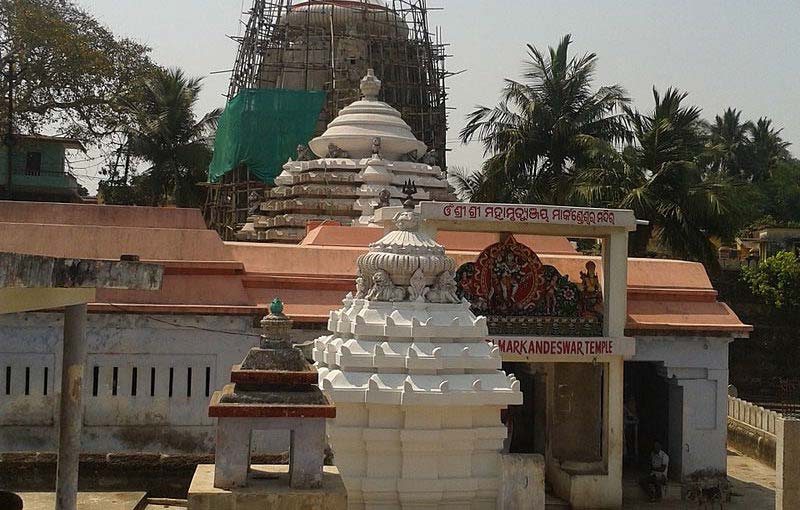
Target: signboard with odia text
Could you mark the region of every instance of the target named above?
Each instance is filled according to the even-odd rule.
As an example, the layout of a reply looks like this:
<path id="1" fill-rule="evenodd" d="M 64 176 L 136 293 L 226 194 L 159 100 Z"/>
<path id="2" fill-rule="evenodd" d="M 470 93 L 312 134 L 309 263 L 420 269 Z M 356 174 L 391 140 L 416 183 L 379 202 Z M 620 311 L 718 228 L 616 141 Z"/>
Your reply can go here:
<path id="1" fill-rule="evenodd" d="M 539 361 L 558 360 L 591 361 L 595 359 L 619 356 L 626 358 L 632 357 L 635 353 L 635 339 L 624 337 L 620 338 L 600 337 L 534 337 L 492 336 L 486 340 L 499 347 L 503 361 Z"/>
<path id="2" fill-rule="evenodd" d="M 493 204 L 449 203 L 439 202 L 421 202 L 420 209 L 422 218 L 426 220 L 440 220 L 486 222 L 496 222 L 593 226 L 620 227 L 636 223 L 632 211 L 561 206 Z"/>

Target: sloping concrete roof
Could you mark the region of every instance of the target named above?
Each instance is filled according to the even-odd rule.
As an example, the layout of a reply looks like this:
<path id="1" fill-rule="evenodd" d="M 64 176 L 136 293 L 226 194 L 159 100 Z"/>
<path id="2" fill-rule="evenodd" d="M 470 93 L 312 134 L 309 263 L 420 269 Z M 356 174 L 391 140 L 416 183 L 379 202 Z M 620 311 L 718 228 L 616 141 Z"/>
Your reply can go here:
<path id="1" fill-rule="evenodd" d="M 123 254 L 136 254 L 144 261 L 155 262 L 164 266 L 163 286 L 160 291 L 98 289 L 97 302 L 89 309 L 112 312 L 219 314 L 262 314 L 276 295 L 286 303 L 286 313 L 299 322 L 326 323 L 329 312 L 339 307 L 345 294 L 353 290 L 357 258 L 366 251 L 367 245 L 381 237 L 382 229 L 325 225 L 313 230 L 301 245 L 222 242 L 215 232 L 206 229 L 199 210 L 94 205 L 0 202 L 0 250 L 68 258 L 91 258 L 117 260 Z M 628 329 L 634 332 L 701 332 L 705 334 L 746 335 L 752 328 L 742 323 L 731 309 L 720 302 L 701 263 L 655 259 L 630 259 L 628 274 Z M 519 240 L 535 250 L 545 264 L 550 264 L 574 279 L 592 258 L 578 254 L 564 237 L 518 236 Z M 440 232 L 439 240 L 459 265 L 474 260 L 482 249 L 497 240 L 494 234 L 454 232 Z"/>

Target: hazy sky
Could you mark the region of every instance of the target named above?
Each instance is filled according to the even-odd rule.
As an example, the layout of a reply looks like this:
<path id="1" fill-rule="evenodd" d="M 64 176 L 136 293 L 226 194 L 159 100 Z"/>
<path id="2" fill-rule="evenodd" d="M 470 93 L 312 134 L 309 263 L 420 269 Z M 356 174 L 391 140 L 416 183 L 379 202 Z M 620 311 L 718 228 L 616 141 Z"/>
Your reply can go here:
<path id="1" fill-rule="evenodd" d="M 479 168 L 482 158 L 482 147 L 458 145 L 457 138 L 466 114 L 477 104 L 494 105 L 504 77 L 518 77 L 528 42 L 540 48 L 555 45 L 565 33 L 572 33 L 575 52 L 593 51 L 600 57 L 596 85 L 616 83 L 623 85 L 640 108 L 649 108 L 652 102 L 651 87 L 676 86 L 690 93 L 688 100 L 701 107 L 709 120 L 729 105 L 742 109 L 746 118 L 769 117 L 784 130 L 783 137 L 800 145 L 800 0 L 626 0 L 491 0 L 429 0 L 429 5 L 444 8 L 431 13 L 432 24 L 441 26 L 449 46 L 448 71 L 467 70 L 449 80 L 450 129 L 448 136 L 451 150 L 448 164 Z M 231 69 L 237 45 L 225 36 L 240 31 L 240 13 L 252 0 L 77 0 L 115 32 L 126 35 L 152 47 L 152 56 L 159 64 L 181 66 L 192 75 L 206 76 L 200 112 L 223 105 L 229 75 L 209 73 Z M 77 173 L 93 174 L 90 165 Z M 94 181 L 84 179 L 84 184 L 94 189 Z"/>

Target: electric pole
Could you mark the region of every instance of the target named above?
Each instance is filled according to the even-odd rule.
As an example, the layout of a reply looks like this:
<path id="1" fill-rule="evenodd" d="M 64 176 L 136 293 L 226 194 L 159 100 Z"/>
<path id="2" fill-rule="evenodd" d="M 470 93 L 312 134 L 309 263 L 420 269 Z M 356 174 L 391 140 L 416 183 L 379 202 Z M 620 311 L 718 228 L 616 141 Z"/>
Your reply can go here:
<path id="1" fill-rule="evenodd" d="M 13 56 L 8 60 L 8 72 L 4 73 L 8 84 L 7 97 L 7 122 L 5 138 L 4 142 L 7 149 L 7 161 L 5 189 L 4 198 L 10 200 L 13 198 L 12 183 L 13 161 L 14 131 L 13 114 L 14 116 L 14 90 L 16 78 L 15 73 Z"/>

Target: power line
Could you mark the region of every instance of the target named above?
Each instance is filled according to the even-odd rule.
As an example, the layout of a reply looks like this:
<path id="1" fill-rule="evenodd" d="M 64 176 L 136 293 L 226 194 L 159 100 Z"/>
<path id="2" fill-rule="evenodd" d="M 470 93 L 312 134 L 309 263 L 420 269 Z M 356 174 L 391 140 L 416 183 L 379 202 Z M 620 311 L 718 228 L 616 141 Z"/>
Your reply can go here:
<path id="1" fill-rule="evenodd" d="M 125 307 L 112 303 L 105 303 L 108 305 L 120 311 L 127 313 L 133 313 L 144 316 L 150 320 L 172 326 L 178 329 L 188 329 L 239 336 L 257 338 L 261 339 L 261 335 L 232 331 L 208 328 L 186 324 L 177 324 L 154 316 L 149 314 L 139 314 L 138 312 L 127 309 Z"/>

